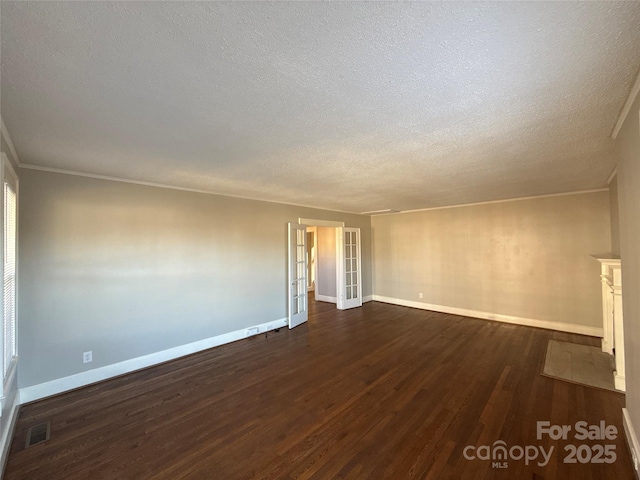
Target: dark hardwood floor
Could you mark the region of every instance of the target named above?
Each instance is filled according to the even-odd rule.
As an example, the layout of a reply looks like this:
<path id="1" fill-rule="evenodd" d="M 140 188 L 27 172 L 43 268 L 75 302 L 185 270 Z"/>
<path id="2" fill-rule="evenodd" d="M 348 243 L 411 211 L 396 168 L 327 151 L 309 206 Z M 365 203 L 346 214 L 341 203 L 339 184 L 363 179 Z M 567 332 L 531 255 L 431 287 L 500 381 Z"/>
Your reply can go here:
<path id="1" fill-rule="evenodd" d="M 304 479 L 409 479 L 633 479 L 630 456 L 625 443 L 621 417 L 624 395 L 547 378 L 540 375 L 549 338 L 596 345 L 594 338 L 466 318 L 371 302 L 358 309 L 342 312 L 323 302 L 311 305 L 309 322 L 291 331 L 284 329 L 230 344 L 22 407 L 5 473 L 7 479 Z M 464 458 L 465 446 L 492 445 L 502 439 L 508 446 L 555 447 L 548 465 L 510 459 L 504 469 L 493 468 L 490 461 Z M 584 441 L 536 439 L 536 421 L 570 426 L 583 419 L 592 425 L 603 421 L 618 428 L 617 440 Z M 564 464 L 565 444 L 614 444 L 617 460 L 611 464 Z M 48 442 L 24 449 L 28 427 L 51 420 L 51 438 Z"/>

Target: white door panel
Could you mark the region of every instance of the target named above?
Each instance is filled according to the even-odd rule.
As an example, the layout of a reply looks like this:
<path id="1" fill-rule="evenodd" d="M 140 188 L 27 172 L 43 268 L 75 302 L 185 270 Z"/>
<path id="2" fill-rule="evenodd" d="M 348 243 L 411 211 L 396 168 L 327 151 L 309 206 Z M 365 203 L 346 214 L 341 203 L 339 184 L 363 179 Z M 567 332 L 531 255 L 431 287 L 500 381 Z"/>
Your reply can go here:
<path id="1" fill-rule="evenodd" d="M 343 227 L 337 229 L 337 256 L 338 260 L 337 271 L 337 295 L 338 293 L 337 305 L 338 309 L 347 309 L 362 306 L 362 300 L 361 250 L 360 233 L 360 228 L 349 228 Z"/>
<path id="2" fill-rule="evenodd" d="M 307 265 L 306 226 L 302 225 L 289 223 L 288 228 L 288 314 L 289 329 L 291 329 L 307 321 L 308 317 L 307 299 Z"/>

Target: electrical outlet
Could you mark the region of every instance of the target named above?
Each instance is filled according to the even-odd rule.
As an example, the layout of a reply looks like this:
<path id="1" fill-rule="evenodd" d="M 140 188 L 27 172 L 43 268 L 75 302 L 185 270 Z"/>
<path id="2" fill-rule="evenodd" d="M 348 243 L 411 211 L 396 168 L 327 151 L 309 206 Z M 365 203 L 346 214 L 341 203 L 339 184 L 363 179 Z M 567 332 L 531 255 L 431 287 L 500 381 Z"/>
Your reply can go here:
<path id="1" fill-rule="evenodd" d="M 259 331 L 258 327 L 251 327 L 246 329 L 246 337 L 252 336 L 258 334 L 259 332 Z"/>
<path id="2" fill-rule="evenodd" d="M 421 292 L 418 294 L 420 299 L 423 299 L 423 293 Z"/>
<path id="3" fill-rule="evenodd" d="M 92 362 L 92 351 L 88 351 L 83 353 L 83 363 L 88 363 Z"/>

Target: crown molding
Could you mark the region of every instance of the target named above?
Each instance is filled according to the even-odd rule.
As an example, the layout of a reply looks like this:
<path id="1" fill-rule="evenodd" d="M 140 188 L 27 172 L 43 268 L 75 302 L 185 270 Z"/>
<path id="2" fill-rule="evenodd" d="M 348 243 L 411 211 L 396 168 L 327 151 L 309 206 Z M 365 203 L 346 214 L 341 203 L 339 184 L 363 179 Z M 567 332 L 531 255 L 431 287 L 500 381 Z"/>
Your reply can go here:
<path id="1" fill-rule="evenodd" d="M 630 110 L 638 95 L 640 91 L 640 70 L 634 84 L 624 105 L 621 111 L 617 121 L 615 125 L 611 134 L 611 137 L 615 140 L 630 111 Z"/>
<path id="2" fill-rule="evenodd" d="M 26 169 L 89 178 L 97 179 L 115 182 L 132 184 L 167 189 L 219 196 L 254 201 L 306 208 L 316 210 L 326 211 L 352 215 L 361 215 L 360 213 L 300 204 L 291 203 L 282 201 L 269 200 L 253 197 L 228 194 L 202 189 L 198 189 L 158 183 L 142 181 L 98 174 L 94 174 L 64 169 L 21 163 L 20 168 Z"/>
<path id="3" fill-rule="evenodd" d="M 608 187 L 599 189 L 585 190 L 551 194 L 546 194 L 522 197 L 504 199 L 480 202 L 434 207 L 418 209 L 406 210 L 399 212 L 400 214 L 421 212 L 424 211 L 438 210 L 454 208 L 458 208 L 482 205 L 528 200 L 555 197 L 604 192 L 609 191 Z"/>
<path id="4" fill-rule="evenodd" d="M 330 227 L 339 228 L 345 226 L 345 222 L 332 221 L 316 219 L 312 219 L 299 217 L 298 222 L 301 225 L 305 225 L 313 227 Z"/>
<path id="5" fill-rule="evenodd" d="M 5 139 L 9 148 L 10 152 L 18 167 L 21 167 L 22 165 L 16 151 L 3 119 L 0 115 L 1 129 L 2 135 Z"/>
<path id="6" fill-rule="evenodd" d="M 370 215 L 368 216 L 380 215 L 396 213 L 400 213 L 399 212 L 398 210 L 388 209 L 383 209 L 381 210 L 375 210 L 371 211 L 361 212 L 361 215 Z"/>

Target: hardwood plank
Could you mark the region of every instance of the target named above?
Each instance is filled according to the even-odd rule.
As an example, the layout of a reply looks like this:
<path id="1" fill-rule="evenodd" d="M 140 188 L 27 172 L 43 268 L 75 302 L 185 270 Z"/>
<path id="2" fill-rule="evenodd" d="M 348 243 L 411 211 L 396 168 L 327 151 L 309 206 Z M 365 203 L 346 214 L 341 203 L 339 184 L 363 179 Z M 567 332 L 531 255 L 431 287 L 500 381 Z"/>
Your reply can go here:
<path id="1" fill-rule="evenodd" d="M 284 329 L 216 348 L 21 407 L 5 474 L 6 479 L 42 478 L 169 479 L 334 479 L 396 478 L 437 479 L 632 479 L 631 459 L 624 443 L 621 413 L 625 398 L 622 394 L 566 383 L 540 375 L 549 338 L 596 346 L 598 339 L 369 302 L 359 309 L 340 312 L 331 304 L 311 302 L 309 322 L 291 331 Z M 614 442 L 618 458 L 614 464 L 564 464 L 564 447 L 568 442 L 536 438 L 536 421 L 573 425 L 581 419 L 595 425 L 601 420 L 618 428 L 619 436 Z M 491 445 L 500 439 L 508 445 L 555 447 L 555 452 L 547 466 L 510 459 L 507 469 L 494 469 L 489 461 L 464 459 L 465 446 Z M 50 419 L 51 440 L 25 450 L 27 428 Z"/>

